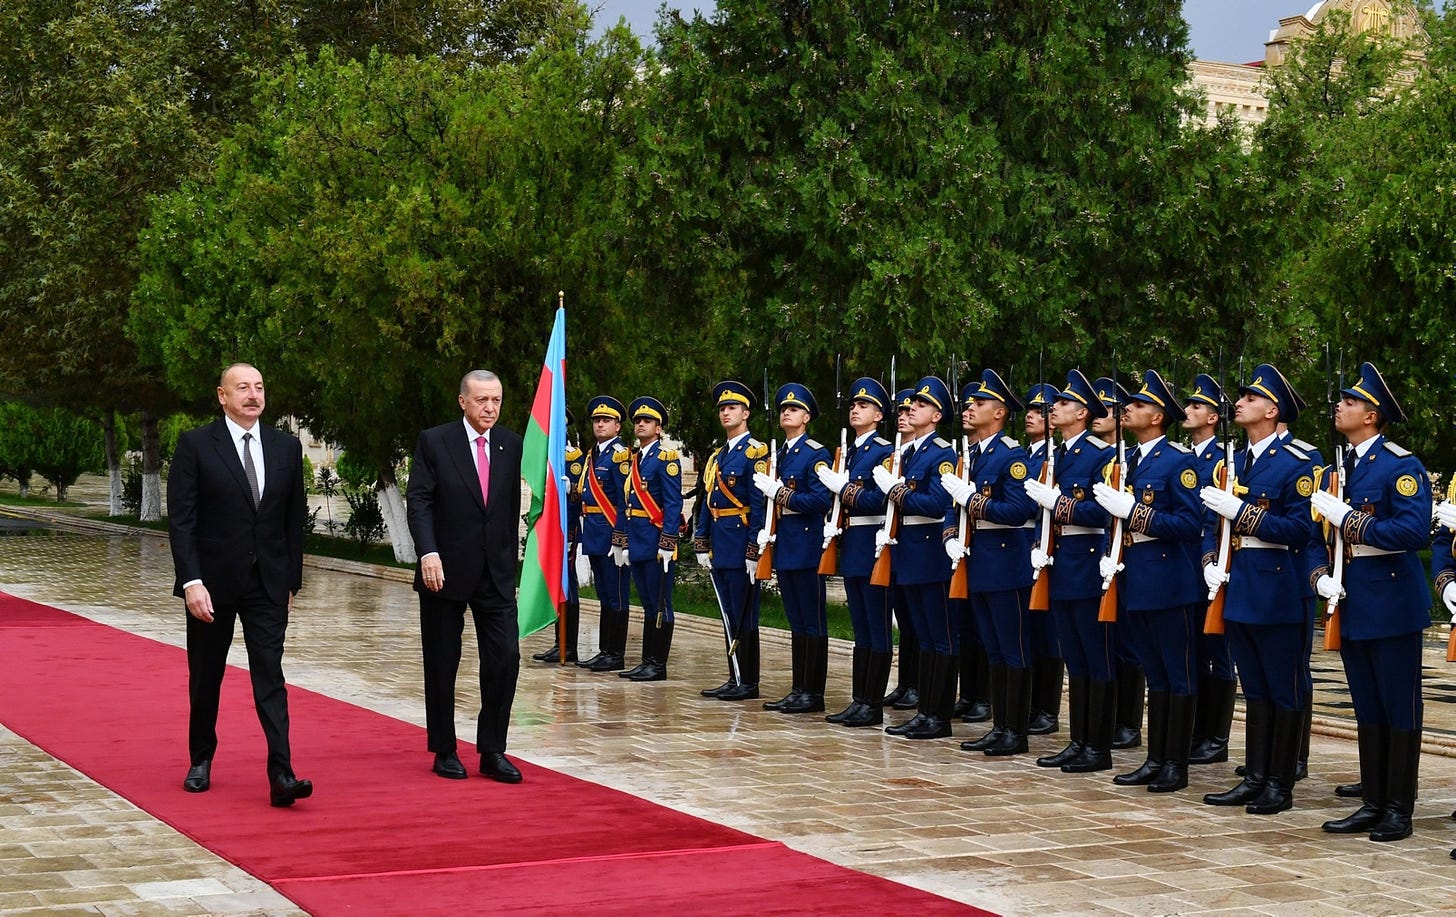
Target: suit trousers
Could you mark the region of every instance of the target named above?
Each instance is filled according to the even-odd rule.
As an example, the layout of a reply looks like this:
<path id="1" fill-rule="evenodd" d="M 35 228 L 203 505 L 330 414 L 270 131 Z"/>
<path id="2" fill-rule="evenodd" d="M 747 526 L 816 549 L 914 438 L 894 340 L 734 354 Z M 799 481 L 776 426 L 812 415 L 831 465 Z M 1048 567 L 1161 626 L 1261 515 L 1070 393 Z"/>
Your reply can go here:
<path id="1" fill-rule="evenodd" d="M 1100 681 L 1113 681 L 1116 676 L 1116 660 L 1114 633 L 1115 625 L 1098 621 L 1100 600 L 1096 598 L 1052 600 L 1050 613 L 1054 618 L 1069 675 Z M 1030 612 L 1033 619 L 1042 612 Z"/>
<path id="2" fill-rule="evenodd" d="M 1225 626 L 1244 696 L 1249 700 L 1268 701 L 1281 710 L 1303 710 L 1309 706 L 1310 696 L 1305 689 L 1308 655 L 1304 622 L 1283 624 L 1249 624 L 1229 621 Z"/>
<path id="3" fill-rule="evenodd" d="M 890 588 L 872 585 L 868 576 L 858 577 L 844 577 L 844 584 L 856 645 L 877 652 L 893 652 L 893 641 L 890 614 Z"/>
<path id="4" fill-rule="evenodd" d="M 1196 655 L 1197 651 L 1196 637 L 1201 630 L 1205 609 L 1199 604 L 1130 612 L 1123 610 L 1119 613 L 1118 629 L 1120 634 L 1131 638 L 1139 662 L 1145 673 L 1148 691 L 1165 692 L 1175 696 L 1197 695 Z"/>
<path id="5" fill-rule="evenodd" d="M 514 597 L 503 597 L 488 579 L 484 577 L 469 601 L 445 599 L 425 590 L 419 593 L 428 747 L 435 754 L 455 753 L 457 740 L 454 719 L 456 679 L 461 659 L 465 609 L 469 607 L 475 628 L 479 661 L 481 708 L 478 716 L 476 741 L 478 754 L 504 753 L 520 664 L 517 604 Z"/>
<path id="6" fill-rule="evenodd" d="M 1341 655 L 1357 720 L 1361 727 L 1375 726 L 1399 730 L 1421 730 L 1423 725 L 1423 699 L 1421 685 L 1422 632 L 1366 640 L 1342 639 Z"/>
<path id="7" fill-rule="evenodd" d="M 186 639 L 189 675 L 189 748 L 192 765 L 213 759 L 218 743 L 216 729 L 221 687 L 237 620 L 241 620 L 256 711 L 267 743 L 267 772 L 270 779 L 293 776 L 289 743 L 289 719 L 282 661 L 289 609 L 269 599 L 256 566 L 252 569 L 245 591 L 236 599 L 213 595 L 214 619 L 210 624 L 186 614 Z"/>

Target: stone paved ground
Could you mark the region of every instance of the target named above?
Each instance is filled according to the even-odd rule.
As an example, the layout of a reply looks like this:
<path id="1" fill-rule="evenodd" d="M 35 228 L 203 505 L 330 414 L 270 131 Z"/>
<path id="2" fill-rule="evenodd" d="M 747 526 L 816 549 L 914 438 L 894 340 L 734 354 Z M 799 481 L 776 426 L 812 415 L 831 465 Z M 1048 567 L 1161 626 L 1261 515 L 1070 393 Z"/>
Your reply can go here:
<path id="1" fill-rule="evenodd" d="M 1334 656 L 1319 653 L 1321 731 L 1313 741 L 1312 777 L 1298 786 L 1295 810 L 1264 819 L 1204 806 L 1198 797 L 1235 783 L 1228 766 L 1195 767 L 1190 790 L 1167 797 L 1112 786 L 1108 775 L 1063 775 L 1036 768 L 1031 759 L 1061 747 L 1065 736 L 1036 738 L 1030 756 L 996 760 L 960 752 L 957 742 L 983 729 L 958 723 L 956 741 L 906 742 L 875 731 L 834 728 L 813 717 L 788 717 L 700 698 L 697 689 L 722 681 L 721 642 L 713 621 L 682 618 L 668 682 L 649 685 L 527 662 L 523 668 L 512 734 L 513 755 L 770 838 L 830 860 L 1007 914 L 1426 913 L 1456 909 L 1456 865 L 1447 854 L 1456 841 L 1456 758 L 1444 756 L 1456 745 L 1456 680 L 1434 640 L 1427 652 L 1429 734 L 1414 838 L 1391 845 L 1324 835 L 1318 825 L 1353 808 L 1332 795 L 1331 785 L 1355 778 L 1355 750 L 1341 705 L 1347 701 Z M 4 729 L 0 729 L 0 913 L 296 913 L 283 897 Z M 291 624 L 286 664 L 290 682 L 422 725 L 415 600 L 404 582 L 310 567 Z M 170 596 L 171 566 L 164 540 L 151 536 L 52 535 L 0 537 L 0 588 L 169 643 L 181 641 L 180 604 Z M 775 640 L 765 645 L 765 695 L 786 691 L 787 642 Z M 830 705 L 847 702 L 848 651 L 839 646 L 831 660 Z M 226 736 L 218 767 L 260 765 L 260 749 L 240 748 L 230 760 Z M 327 800 L 328 760 L 295 762 L 321 788 L 317 805 Z M 461 673 L 461 730 L 465 736 L 477 702 L 467 674 Z M 179 748 L 157 765 L 186 771 L 179 725 Z M 421 779 L 432 779 L 425 751 L 406 750 L 420 757 Z M 545 635 L 526 640 L 524 655 L 545 647 Z M 595 635 L 595 618 L 585 617 L 583 646 Z M 1124 751 L 1118 767 L 1138 764 L 1141 754 Z"/>

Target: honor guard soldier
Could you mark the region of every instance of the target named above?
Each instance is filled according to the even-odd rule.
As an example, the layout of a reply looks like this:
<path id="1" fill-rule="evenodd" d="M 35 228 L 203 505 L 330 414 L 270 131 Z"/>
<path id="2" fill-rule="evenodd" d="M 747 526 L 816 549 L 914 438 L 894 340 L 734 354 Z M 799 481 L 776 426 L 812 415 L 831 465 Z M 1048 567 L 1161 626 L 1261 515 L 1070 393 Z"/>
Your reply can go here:
<path id="1" fill-rule="evenodd" d="M 1363 363 L 1358 383 L 1341 390 L 1342 399 L 1335 412 L 1335 428 L 1350 444 L 1344 461 L 1345 500 L 1319 489 L 1310 499 L 1315 513 L 1339 533 L 1346 561 L 1341 581 L 1320 570 L 1314 586 L 1326 600 L 1344 597 L 1338 602 L 1340 650 L 1356 718 L 1364 806 L 1346 818 L 1323 824 L 1329 833 L 1366 833 L 1374 841 L 1395 841 L 1411 835 L 1423 722 L 1421 679 L 1422 632 L 1430 623 L 1431 596 L 1418 553 L 1429 545 L 1432 505 L 1428 475 L 1417 457 L 1385 436 L 1387 425 L 1407 418 L 1374 364 Z M 1437 582 L 1444 596 L 1445 582 Z"/>
<path id="2" fill-rule="evenodd" d="M 1318 597 L 1313 588 L 1313 571 L 1329 560 L 1322 527 L 1318 525 L 1311 525 L 1309 542 L 1302 546 L 1291 546 L 1291 554 L 1301 571 L 1301 595 L 1306 617 L 1306 648 L 1304 663 L 1301 668 L 1305 694 L 1312 701 L 1306 707 L 1302 729 L 1300 754 L 1296 767 L 1296 781 L 1306 779 L 1309 753 L 1312 716 L 1313 679 L 1308 657 L 1312 655 Z M 1325 465 L 1318 447 L 1304 440 L 1294 437 L 1287 424 L 1281 422 L 1278 428 L 1280 442 L 1289 444 L 1309 457 L 1311 476 L 1317 476 Z M 1299 414 L 1304 414 L 1308 406 L 1296 391 L 1291 391 Z M 1354 792 L 1346 798 L 1360 798 L 1361 792 Z"/>
<path id="3" fill-rule="evenodd" d="M 1444 607 L 1444 614 L 1451 616 L 1449 626 L 1456 628 L 1456 501 L 1456 478 L 1454 478 L 1447 491 L 1446 499 L 1436 506 L 1435 513 L 1439 525 L 1432 547 L 1432 571 L 1435 591 Z M 1456 860 L 1456 848 L 1449 855 Z M 1452 817 L 1456 819 L 1456 811 Z"/>
<path id="4" fill-rule="evenodd" d="M 584 454 L 577 444 L 568 441 L 565 450 L 565 462 L 569 480 L 567 491 L 567 556 L 568 592 L 562 615 L 557 618 L 555 629 L 556 638 L 549 650 L 532 655 L 533 660 L 550 663 L 562 662 L 560 655 L 561 633 L 564 626 L 566 633 L 567 663 L 578 662 L 577 648 L 579 633 L 579 584 L 575 564 L 575 555 L 580 543 L 583 502 L 581 479 L 585 469 Z M 566 408 L 567 431 L 575 431 L 575 418 L 571 410 Z"/>
<path id="5" fill-rule="evenodd" d="M 672 598 L 677 541 L 682 517 L 681 460 L 677 451 L 664 448 L 660 437 L 669 417 L 666 409 L 658 399 L 643 395 L 632 402 L 630 409 L 637 441 L 626 467 L 618 470 L 627 476 L 625 512 L 620 515 L 613 539 L 618 566 L 630 564 L 633 582 L 644 609 L 642 664 L 619 675 L 634 681 L 665 681 L 674 628 Z"/>
<path id="6" fill-rule="evenodd" d="M 1231 527 L 1232 551 L 1227 572 L 1217 567 L 1218 529 L 1210 529 L 1204 536 L 1204 580 L 1210 591 L 1226 588 L 1224 616 L 1228 641 L 1242 681 L 1246 703 L 1244 780 L 1228 792 L 1204 795 L 1205 803 L 1222 806 L 1243 805 L 1250 814 L 1274 814 L 1290 808 L 1306 707 L 1310 703 L 1300 671 L 1308 662 L 1305 614 L 1300 592 L 1303 572 L 1289 548 L 1308 544 L 1312 525 L 1308 505 L 1315 483 L 1308 455 L 1281 440 L 1277 426 L 1295 420 L 1299 409 L 1290 384 L 1274 366 L 1263 363 L 1255 368 L 1253 381 L 1241 386 L 1234 421 L 1247 432 L 1248 444 L 1236 454 L 1231 486 L 1224 488 L 1206 484 L 1199 493 L 1204 506 Z"/>
<path id="7" fill-rule="evenodd" d="M 972 529 L 967 547 L 959 528 L 959 516 L 954 509 L 946 517 L 945 546 L 949 557 L 968 563 L 969 609 L 988 651 L 993 725 L 982 738 L 961 744 L 963 749 L 998 757 L 1026 752 L 1033 676 L 1028 641 L 1030 588 L 1032 584 L 1030 528 L 1034 505 L 1023 488 L 1029 475 L 1026 450 L 1003 430 L 1010 414 L 1023 404 L 994 370 L 984 369 L 979 383 L 968 385 L 962 394 L 975 440 L 966 459 L 968 481 L 962 481 L 949 469 L 943 470 L 940 481 L 956 505 L 965 507 L 965 515 Z"/>
<path id="8" fill-rule="evenodd" d="M 768 445 L 750 437 L 747 418 L 758 403 L 751 389 L 739 381 L 719 382 L 713 394 L 726 442 L 708 457 L 703 470 L 704 496 L 694 533 L 694 549 L 699 565 L 708 567 L 723 624 L 729 666 L 728 679 L 719 687 L 701 690 L 702 696 L 734 701 L 759 697 L 759 593 L 753 579 L 759 555 L 756 538 L 763 526 L 766 506 L 753 486 L 753 473 L 767 470 Z"/>
<path id="9" fill-rule="evenodd" d="M 1198 478 L 1190 450 L 1165 438 L 1169 425 L 1183 418 L 1183 411 L 1172 391 L 1156 371 L 1148 370 L 1139 391 L 1131 395 L 1123 412 L 1123 427 L 1134 435 L 1139 445 L 1129 454 L 1125 488 L 1115 489 L 1101 481 L 1094 486 L 1095 500 L 1111 514 L 1126 520 L 1121 577 L 1119 627 L 1130 635 L 1148 684 L 1148 756 L 1143 766 L 1113 779 L 1119 785 L 1143 785 L 1153 792 L 1170 792 L 1187 787 L 1187 769 L 1196 696 L 1193 662 L 1197 633 L 1202 628 L 1206 603 L 1199 561 L 1204 511 L 1198 499 Z M 1104 578 L 1115 572 L 1106 556 L 1101 563 Z"/>
<path id="10" fill-rule="evenodd" d="M 1070 742 L 1060 753 L 1036 759 L 1039 767 L 1058 767 L 1069 774 L 1109 770 L 1116 705 L 1116 662 L 1112 623 L 1098 621 L 1101 593 L 1100 559 L 1105 553 L 1109 515 L 1092 499 L 1093 487 L 1105 478 L 1115 452 L 1110 445 L 1087 432 L 1089 421 L 1109 413 L 1084 374 L 1076 369 L 1068 373 L 1065 389 L 1056 395 L 1049 422 L 1061 435 L 1061 444 L 1056 447 L 1055 480 L 1044 482 L 1029 476 L 1024 488 L 1034 502 L 1050 511 L 1055 523 L 1052 557 L 1039 556 L 1039 548 L 1033 548 L 1032 566 L 1049 576 L 1049 605 L 1068 672 Z"/>
<path id="11" fill-rule="evenodd" d="M 854 635 L 851 704 L 843 711 L 825 717 L 826 721 L 849 727 L 882 725 L 881 700 L 884 696 L 893 657 L 890 611 L 890 587 L 871 584 L 876 533 L 883 526 L 886 498 L 873 482 L 873 470 L 890 458 L 894 446 L 876 433 L 891 398 L 879 381 L 865 376 L 852 382 L 849 424 L 854 433 L 843 473 L 827 467 L 817 471 L 822 484 L 840 498 L 843 509 L 842 524 L 836 519 L 825 522 L 825 538 L 839 538 L 839 571 L 843 578 Z"/>
<path id="12" fill-rule="evenodd" d="M 807 426 L 818 416 L 817 404 L 810 390 L 800 383 L 788 383 L 778 388 L 775 398 L 785 441 L 778 457 L 776 477 L 759 471 L 754 474 L 754 485 L 776 508 L 773 563 L 792 637 L 792 686 L 785 698 L 763 703 L 765 709 L 786 713 L 823 712 L 827 671 L 828 643 L 824 578 L 817 573 L 822 554 L 822 522 L 832 503 L 832 495 L 818 477 L 818 469 L 828 469 L 831 456 L 826 448 L 806 435 Z"/>
<path id="13" fill-rule="evenodd" d="M 899 656 L 897 670 L 897 686 L 881 700 L 881 707 L 890 706 L 896 710 L 919 710 L 920 646 L 908 608 L 908 603 L 893 576 L 890 588 L 890 602 L 898 635 Z M 914 405 L 912 388 L 898 390 L 894 398 L 896 430 L 901 442 L 909 442 L 913 437 L 910 426 L 910 414 Z"/>
<path id="14" fill-rule="evenodd" d="M 896 540 L 883 549 L 890 550 L 895 578 L 914 624 L 920 647 L 919 707 L 916 716 L 901 726 L 888 727 L 885 732 L 913 739 L 932 739 L 950 736 L 957 669 L 957 635 L 948 611 L 949 560 L 940 543 L 944 520 L 952 503 L 941 482 L 943 474 L 954 469 L 955 458 L 952 446 L 935 432 L 952 397 L 944 381 L 929 375 L 915 384 L 907 419 L 910 431 L 902 445 L 898 477 L 883 464 L 874 469 L 873 478 L 900 516 Z"/>
<path id="15" fill-rule="evenodd" d="M 1030 615 L 1032 668 L 1033 673 L 1029 735 L 1046 735 L 1058 731 L 1065 670 L 1065 663 L 1054 616 L 1039 613 Z M 1060 394 L 1055 385 L 1039 383 L 1029 390 L 1025 399 L 1026 406 L 1024 426 L 1028 459 L 1028 481 L 1039 480 L 1047 458 L 1049 415 Z"/>
<path id="16" fill-rule="evenodd" d="M 1138 747 L 1142 743 L 1141 728 L 1145 705 L 1145 677 L 1127 627 L 1114 626 L 1112 631 L 1117 663 L 1117 698 L 1112 747 L 1116 750 Z M 1106 416 L 1093 418 L 1090 425 L 1092 433 L 1116 448 L 1120 414 L 1128 399 L 1128 393 L 1122 385 L 1107 377 L 1099 377 L 1094 383 L 1098 398 L 1107 410 Z"/>
<path id="17" fill-rule="evenodd" d="M 626 472 L 622 469 L 630 463 L 630 452 L 618 437 L 626 410 L 619 400 L 607 395 L 597 395 L 587 403 L 592 425 L 594 444 L 584 460 L 576 486 L 581 492 L 581 522 L 580 549 L 588 558 L 600 606 L 598 654 L 589 659 L 580 661 L 577 665 L 597 671 L 615 671 L 623 669 L 627 634 L 630 583 L 626 566 L 617 566 L 612 556 L 612 536 L 625 510 Z"/>
<path id="18" fill-rule="evenodd" d="M 1221 763 L 1228 760 L 1228 746 L 1237 689 L 1237 680 L 1226 634 L 1209 634 L 1200 629 L 1198 637 L 1198 696 L 1189 764 Z M 1207 374 L 1197 374 L 1191 391 L 1184 397 L 1185 418 L 1182 425 L 1188 433 L 1200 489 L 1214 484 L 1214 468 L 1223 457 L 1222 447 L 1216 437 L 1225 396 L 1219 383 Z M 1205 513 L 1205 537 L 1217 528 L 1217 515 L 1211 512 Z"/>

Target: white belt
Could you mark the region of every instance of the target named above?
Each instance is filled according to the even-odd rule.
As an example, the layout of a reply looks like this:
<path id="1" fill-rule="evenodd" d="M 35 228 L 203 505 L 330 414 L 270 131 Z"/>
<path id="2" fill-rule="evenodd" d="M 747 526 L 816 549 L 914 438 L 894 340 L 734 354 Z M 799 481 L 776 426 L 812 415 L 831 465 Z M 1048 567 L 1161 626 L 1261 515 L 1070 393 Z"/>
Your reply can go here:
<path id="1" fill-rule="evenodd" d="M 911 526 L 918 525 L 928 525 L 930 524 L 941 525 L 945 522 L 943 518 L 926 516 L 917 516 L 914 515 L 901 517 L 901 525 L 907 525 Z"/>
<path id="2" fill-rule="evenodd" d="M 1265 541 L 1251 536 L 1234 536 L 1232 545 L 1236 550 L 1251 549 L 1258 549 L 1288 551 L 1290 546 Z"/>
<path id="3" fill-rule="evenodd" d="M 1060 532 L 1062 536 L 1106 535 L 1106 528 L 1069 525 L 1061 525 Z"/>
<path id="4" fill-rule="evenodd" d="M 1382 549 L 1368 545 L 1362 544 L 1360 545 L 1354 545 L 1349 547 L 1349 557 L 1356 558 L 1392 555 L 1406 553 L 1405 551 L 1395 551 Z"/>
<path id="5" fill-rule="evenodd" d="M 1134 533 L 1126 533 L 1125 537 L 1129 539 L 1132 544 L 1139 544 L 1158 540 L 1156 536 L 1149 535 L 1144 533 Z"/>
<path id="6" fill-rule="evenodd" d="M 785 507 L 780 509 L 779 512 L 780 517 L 800 515 L 800 512 Z"/>
<path id="7" fill-rule="evenodd" d="M 993 529 L 1008 530 L 1019 530 L 1025 528 L 1033 528 L 1034 524 L 1018 525 L 1010 525 L 1000 524 L 984 520 L 976 520 L 975 525 L 976 530 L 989 530 Z"/>
<path id="8" fill-rule="evenodd" d="M 884 524 L 885 516 L 852 516 L 848 517 L 847 525 L 851 527 L 873 525 L 879 526 Z"/>

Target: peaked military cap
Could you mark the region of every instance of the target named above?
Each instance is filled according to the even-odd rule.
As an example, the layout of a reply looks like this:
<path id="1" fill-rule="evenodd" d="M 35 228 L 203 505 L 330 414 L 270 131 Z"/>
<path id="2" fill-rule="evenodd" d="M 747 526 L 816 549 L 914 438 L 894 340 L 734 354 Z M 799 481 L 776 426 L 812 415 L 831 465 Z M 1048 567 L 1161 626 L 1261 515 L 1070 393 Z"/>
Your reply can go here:
<path id="1" fill-rule="evenodd" d="M 911 395 L 912 399 L 923 401 L 944 412 L 953 406 L 951 393 L 946 383 L 938 377 L 932 375 L 924 377 L 917 382 Z"/>
<path id="2" fill-rule="evenodd" d="M 889 394 L 883 385 L 876 379 L 869 377 L 863 377 L 854 381 L 851 385 L 850 401 L 862 401 L 873 404 L 883 410 L 888 407 L 890 400 Z"/>
<path id="3" fill-rule="evenodd" d="M 774 398 L 779 409 L 792 406 L 805 410 L 809 413 L 811 421 L 817 418 L 819 412 L 816 401 L 808 388 L 801 383 L 786 383 L 779 388 Z"/>
<path id="4" fill-rule="evenodd" d="M 1240 394 L 1251 393 L 1270 399 L 1278 408 L 1280 422 L 1291 423 L 1298 417 L 1299 404 L 1291 386 L 1279 370 L 1272 365 L 1265 363 L 1255 367 L 1252 381 L 1239 386 Z"/>
<path id="5" fill-rule="evenodd" d="M 1055 398 L 1072 401 L 1080 404 L 1087 408 L 1091 417 L 1098 418 L 1108 416 L 1108 407 L 1098 396 L 1093 385 L 1080 370 L 1074 369 L 1068 373 L 1065 389 L 1058 393 Z"/>
<path id="6" fill-rule="evenodd" d="M 588 402 L 588 410 L 590 418 L 604 417 L 621 421 L 626 417 L 626 408 L 616 398 L 606 395 L 597 395 Z"/>
<path id="7" fill-rule="evenodd" d="M 1056 387 L 1048 383 L 1039 383 L 1028 390 L 1025 399 L 1025 403 L 1028 409 L 1033 408 L 1048 408 L 1056 401 L 1060 394 Z"/>
<path id="8" fill-rule="evenodd" d="M 909 388 L 905 388 L 896 393 L 895 399 L 897 412 L 910 409 L 912 407 L 913 395 L 913 390 Z"/>
<path id="9" fill-rule="evenodd" d="M 1181 421 L 1187 416 L 1170 388 L 1157 371 L 1149 369 L 1145 373 L 1142 387 L 1137 392 L 1129 395 L 1129 400 L 1152 404 L 1162 410 L 1170 420 Z"/>
<path id="10" fill-rule="evenodd" d="M 641 396 L 632 402 L 630 408 L 631 417 L 635 421 L 640 418 L 645 417 L 656 420 L 665 427 L 668 419 L 668 413 L 666 408 L 658 399 L 648 396 Z"/>
<path id="11" fill-rule="evenodd" d="M 1013 411 L 1022 409 L 1023 405 L 1020 400 L 995 370 L 988 368 L 983 370 L 980 383 L 973 383 L 974 389 L 969 397 L 977 399 L 986 399 L 1000 401 Z"/>
<path id="12" fill-rule="evenodd" d="M 1108 377 L 1099 377 L 1093 385 L 1100 401 L 1107 407 L 1119 407 L 1127 404 L 1129 397 L 1127 390 L 1119 383 Z"/>
<path id="13" fill-rule="evenodd" d="M 574 414 L 570 408 L 566 406 L 565 412 L 566 416 L 566 420 L 568 427 L 575 427 L 575 418 Z"/>
<path id="14" fill-rule="evenodd" d="M 725 404 L 741 404 L 751 410 L 758 405 L 752 389 L 740 382 L 732 380 L 726 380 L 719 383 L 714 387 L 713 394 L 715 405 L 719 407 Z"/>
<path id="15" fill-rule="evenodd" d="M 1406 420 L 1406 416 L 1377 368 L 1370 362 L 1361 363 L 1359 382 L 1341 390 L 1343 395 L 1365 401 L 1373 405 L 1387 421 L 1402 422 Z"/>
<path id="16" fill-rule="evenodd" d="M 1183 398 L 1185 404 L 1192 403 L 1198 403 L 1210 406 L 1216 409 L 1220 407 L 1224 396 L 1220 385 L 1209 374 L 1201 373 L 1195 377 L 1192 390 Z"/>

